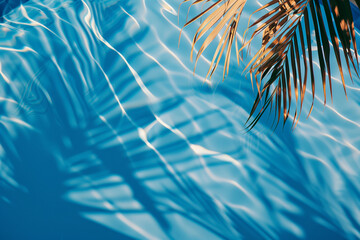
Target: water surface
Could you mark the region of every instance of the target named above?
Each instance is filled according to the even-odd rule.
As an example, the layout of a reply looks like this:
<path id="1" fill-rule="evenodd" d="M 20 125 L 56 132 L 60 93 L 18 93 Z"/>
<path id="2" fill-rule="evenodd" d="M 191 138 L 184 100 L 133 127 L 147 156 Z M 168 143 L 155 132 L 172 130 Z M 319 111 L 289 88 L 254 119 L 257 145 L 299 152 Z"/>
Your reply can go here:
<path id="1" fill-rule="evenodd" d="M 252 131 L 245 134 L 244 125 L 255 96 L 249 80 L 241 75 L 245 64 L 233 61 L 228 78 L 222 83 L 222 72 L 218 70 L 210 83 L 204 79 L 212 52 L 208 52 L 200 60 L 196 71 L 193 75 L 194 64 L 189 60 L 192 37 L 197 25 L 190 26 L 184 30 L 178 47 L 180 27 L 185 21 L 188 5 L 182 6 L 178 17 L 179 0 L 135 0 L 131 1 L 107 0 L 34 0 L 21 4 L 5 15 L 0 26 L 0 220 L 0 238 L 5 239 L 355 239 L 360 237 L 359 132 L 360 106 L 359 81 L 351 82 L 347 74 L 348 101 L 345 97 L 339 74 L 333 75 L 334 103 L 323 106 L 322 88 L 317 88 L 315 109 L 307 121 L 305 112 L 294 132 L 289 124 L 274 130 L 271 118 L 264 117 Z M 262 3 L 255 1 L 249 1 L 245 18 Z M 312 100 L 309 93 L 303 108 L 308 110 Z M 193 14 L 200 10 L 200 5 L 189 12 Z"/>

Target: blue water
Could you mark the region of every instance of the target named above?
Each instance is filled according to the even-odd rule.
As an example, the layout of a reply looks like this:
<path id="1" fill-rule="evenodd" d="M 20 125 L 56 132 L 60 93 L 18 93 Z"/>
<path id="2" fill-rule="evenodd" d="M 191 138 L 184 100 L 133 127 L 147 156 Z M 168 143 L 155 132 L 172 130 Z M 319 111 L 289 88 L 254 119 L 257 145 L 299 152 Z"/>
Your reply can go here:
<path id="1" fill-rule="evenodd" d="M 333 70 L 334 103 L 324 106 L 322 88 L 318 86 L 314 111 L 310 117 L 305 119 L 311 103 L 310 90 L 304 104 L 303 114 L 296 129 L 292 131 L 290 124 L 273 129 L 271 116 L 265 116 L 251 132 L 245 134 L 244 125 L 255 96 L 249 79 L 242 75 L 244 64 L 233 61 L 227 79 L 222 83 L 222 71 L 217 71 L 210 82 L 204 80 L 211 55 L 211 50 L 201 58 L 195 74 L 190 60 L 191 40 L 198 23 L 185 29 L 178 47 L 180 27 L 184 24 L 188 5 L 180 8 L 180 17 L 177 12 L 180 1 L 170 0 L 30 0 L 7 8 L 0 27 L 0 239 L 251 239 L 360 239 L 360 88 L 358 78 L 352 83 L 346 74 L 348 101 L 344 94 L 339 73 Z M 249 12 L 244 12 L 244 19 L 262 2 L 248 1 Z M 200 6 L 193 9 L 190 14 L 198 13 Z"/>

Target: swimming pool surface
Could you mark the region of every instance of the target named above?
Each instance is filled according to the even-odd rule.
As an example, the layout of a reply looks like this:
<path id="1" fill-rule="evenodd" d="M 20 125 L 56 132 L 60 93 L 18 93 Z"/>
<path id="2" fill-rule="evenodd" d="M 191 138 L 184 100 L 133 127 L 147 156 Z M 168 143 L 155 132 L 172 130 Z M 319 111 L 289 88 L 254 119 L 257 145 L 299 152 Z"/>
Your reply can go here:
<path id="1" fill-rule="evenodd" d="M 211 55 L 211 50 L 200 59 L 195 75 L 190 57 L 191 41 L 199 22 L 184 29 L 179 45 L 179 32 L 185 21 L 188 5 L 182 6 L 178 17 L 179 0 L 32 0 L 26 1 L 0 1 L 0 8 L 4 14 L 0 24 L 0 239 L 250 239 L 360 239 L 360 81 L 356 78 L 353 84 L 346 74 L 348 101 L 344 94 L 339 72 L 334 74 L 333 85 L 334 103 L 324 106 L 322 88 L 318 86 L 314 111 L 307 120 L 304 112 L 296 129 L 292 132 L 291 123 L 273 130 L 272 117 L 265 116 L 251 132 L 245 134 L 244 125 L 256 94 L 252 89 L 250 80 L 241 75 L 245 64 L 233 61 L 227 78 L 222 83 L 222 71 L 215 72 L 211 83 L 204 80 Z M 248 12 L 244 12 L 244 19 L 264 1 L 248 1 Z M 312 100 L 309 93 L 303 108 L 308 110 Z M 193 8 L 190 14 L 198 13 L 200 6 Z M 333 70 L 338 68 L 334 61 Z"/>

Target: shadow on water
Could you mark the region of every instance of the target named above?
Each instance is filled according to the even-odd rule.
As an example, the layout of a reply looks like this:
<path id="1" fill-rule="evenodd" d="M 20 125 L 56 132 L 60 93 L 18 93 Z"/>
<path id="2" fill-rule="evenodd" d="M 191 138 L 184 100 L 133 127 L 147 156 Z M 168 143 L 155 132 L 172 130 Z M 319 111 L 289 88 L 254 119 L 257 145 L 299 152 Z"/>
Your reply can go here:
<path id="1" fill-rule="evenodd" d="M 133 239 L 121 231 L 121 227 L 117 232 L 85 219 L 80 213 L 89 212 L 115 214 L 127 210 L 114 209 L 106 211 L 102 209 L 74 203 L 64 199 L 64 195 L 72 189 L 65 184 L 70 178 L 101 173 L 106 176 L 116 175 L 121 177 L 124 183 L 130 188 L 133 198 L 141 204 L 142 208 L 139 212 L 151 215 L 171 240 L 169 230 L 172 226 L 167 219 L 168 214 L 177 214 L 200 226 L 222 239 L 268 239 L 276 236 L 280 239 L 300 239 L 286 228 L 278 228 L 273 235 L 263 226 L 247 215 L 236 211 L 225 203 L 218 203 L 216 199 L 185 173 L 177 173 L 178 179 L 165 169 L 159 176 L 160 179 L 169 179 L 175 187 L 161 192 L 163 202 L 143 183 L 149 179 L 136 177 L 137 168 L 133 166 L 134 161 L 140 158 L 138 154 L 133 160 L 128 155 L 124 144 L 102 144 L 111 142 L 117 137 L 106 124 L 99 120 L 99 114 L 91 107 L 92 103 L 84 104 L 82 109 L 77 109 L 78 114 L 87 118 L 86 124 L 70 124 L 69 114 L 64 110 L 73 103 L 62 92 L 62 82 L 56 82 L 56 87 L 49 89 L 53 103 L 52 109 L 46 109 L 46 124 L 39 122 L 35 128 L 41 129 L 40 133 L 18 129 L 15 139 L 2 124 L 0 140 L 14 171 L 14 178 L 24 188 L 16 189 L 7 188 L 6 192 L 2 193 L 6 200 L 0 200 L 1 224 L 2 228 L 0 235 L 5 239 L 100 239 Z M 308 239 L 342 239 L 341 230 L 334 226 L 328 228 L 315 221 L 316 217 L 327 219 L 320 211 L 300 200 L 297 195 L 288 194 L 284 197 L 304 211 L 300 214 L 283 211 L 284 215 L 302 229 Z M 317 202 L 313 193 L 305 186 L 312 186 L 307 181 L 306 175 L 300 162 L 290 162 L 285 158 L 280 158 L 269 149 L 265 153 L 269 159 L 277 159 L 269 163 L 267 173 L 279 180 L 311 202 Z M 261 174 L 248 169 L 257 199 L 266 205 L 266 209 L 275 215 L 278 211 L 270 201 L 262 184 L 256 184 Z M 86 166 L 81 170 L 74 172 L 65 171 L 58 158 L 62 158 L 66 166 L 72 166 L 70 159 L 85 152 L 90 152 L 101 162 L 100 166 L 92 165 L 92 158 L 84 159 Z M 149 105 L 132 108 L 127 114 L 138 121 L 139 126 L 146 126 L 155 119 Z M 184 141 L 176 139 L 157 148 L 159 152 L 171 151 L 175 152 L 185 148 Z M 209 128 L 204 132 L 187 136 L 190 140 L 196 142 L 227 126 L 225 123 L 222 127 Z M 179 128 L 184 125 L 191 124 L 195 121 L 216 114 L 215 109 L 209 111 L 177 124 Z M 131 122 L 123 116 L 119 116 L 118 120 L 124 131 L 123 135 L 136 129 Z M 161 163 L 157 158 L 148 156 L 148 161 L 138 163 L 139 167 L 149 164 L 146 168 L 157 168 Z M 280 136 L 281 141 L 293 141 L 287 130 L 273 135 Z M 180 100 L 172 99 L 165 104 L 173 107 L 184 103 Z M 145 144 L 138 138 L 131 143 L 127 143 L 135 148 Z M 165 137 L 172 134 L 169 130 L 164 129 L 159 133 Z M 90 101 L 81 95 L 76 95 L 80 102 Z M 51 132 L 51 138 L 45 139 L 42 133 Z M 55 71 L 50 66 L 47 70 L 54 75 Z M 95 186 L 100 189 L 106 187 L 106 184 Z M 166 111 L 170 108 L 164 107 L 159 112 Z M 63 154 L 59 156 L 53 154 L 59 151 Z M 183 162 L 195 160 L 190 157 Z M 235 95 L 226 91 L 226 96 Z M 103 111 L 99 105 L 97 111 Z M 105 99 L 107 93 L 102 92 Z M 274 139 L 275 145 L 280 143 Z M 117 199 L 107 199 L 112 202 Z M 67 138 L 66 144 L 62 141 Z"/>
<path id="2" fill-rule="evenodd" d="M 292 232 L 288 228 L 278 229 L 271 235 L 268 229 L 257 222 L 246 214 L 242 214 L 236 211 L 231 207 L 225 204 L 219 204 L 214 201 L 215 198 L 207 193 L 194 181 L 190 178 L 183 176 L 182 181 L 186 187 L 186 191 L 181 194 L 169 191 L 168 192 L 167 198 L 170 199 L 180 207 L 182 211 L 173 209 L 174 211 L 197 224 L 202 226 L 222 239 L 244 239 L 248 240 L 259 239 L 346 239 L 340 232 L 342 231 L 335 226 L 331 229 L 316 221 L 316 217 L 324 217 L 321 212 L 305 204 L 295 197 L 290 195 L 287 196 L 292 202 L 304 210 L 303 214 L 284 213 L 288 218 L 302 228 L 304 236 L 300 237 Z M 267 197 L 260 194 L 258 198 L 262 201 L 267 201 Z M 273 206 L 267 206 L 271 209 Z"/>
<path id="3" fill-rule="evenodd" d="M 274 235 L 269 234 L 269 230 L 245 214 L 240 214 L 231 207 L 225 204 L 226 214 L 232 225 L 242 239 L 328 239 L 346 239 L 342 229 L 333 222 L 330 216 L 323 211 L 323 204 L 314 188 L 303 160 L 296 151 L 296 149 L 288 146 L 296 146 L 297 144 L 291 131 L 291 124 L 287 123 L 284 127 L 280 125 L 274 130 L 272 142 L 284 155 L 275 154 L 271 149 L 265 150 L 264 154 L 269 161 L 265 170 L 267 174 L 285 184 L 287 188 L 295 190 L 290 192 L 286 191 L 285 188 L 273 182 L 271 187 L 275 187 L 287 194 L 281 196 L 302 211 L 301 212 L 281 211 L 284 216 L 301 229 L 302 236 L 296 234 L 295 230 L 285 226 L 283 223 L 278 223 L 279 226 L 284 225 L 273 232 Z M 275 217 L 279 211 L 272 200 L 266 194 L 270 193 L 264 184 L 258 183 L 259 179 L 263 178 L 260 173 L 251 169 L 246 169 L 251 177 L 250 181 L 254 183 L 255 193 L 257 197 L 265 206 L 271 217 L 274 222 L 279 220 Z M 237 91 L 225 85 L 219 87 L 218 91 L 222 93 L 230 99 L 235 105 L 244 105 L 243 99 L 237 95 Z M 270 113 L 269 118 L 265 117 L 260 120 L 260 124 L 266 126 L 267 129 L 273 129 L 273 120 Z M 196 192 L 205 199 L 215 199 L 210 197 L 201 189 L 197 187 Z M 344 181 L 351 187 L 353 182 L 342 175 Z M 241 93 L 248 91 L 248 96 L 253 94 L 250 89 L 243 88 Z M 358 193 L 355 187 L 353 187 L 354 193 Z M 354 222 L 354 226 L 359 225 Z M 320 218 L 324 222 L 319 221 Z M 247 108 L 251 107 L 250 104 Z M 247 134 L 252 135 L 252 133 Z"/>
<path id="4" fill-rule="evenodd" d="M 60 171 L 56 160 L 48 149 L 48 144 L 42 140 L 42 134 L 27 134 L 19 132 L 17 138 L 9 142 L 10 137 L 6 134 L 5 126 L 1 126 L 1 144 L 6 152 L 14 170 L 14 179 L 22 186 L 21 189 L 13 189 L 9 188 L 0 194 L 6 197 L 0 200 L 0 210 L 1 214 L 0 223 L 1 227 L 0 236 L 1 239 L 98 239 L 100 238 L 107 239 L 134 239 L 98 224 L 90 221 L 81 216 L 81 212 L 92 211 L 96 211 L 98 209 L 71 203 L 63 199 L 64 193 L 69 190 L 64 184 L 65 180 L 69 177 L 64 172 Z"/>
<path id="5" fill-rule="evenodd" d="M 18 7 L 22 4 L 27 2 L 30 0 L 4 0 L 0 1 L 0 22 L 3 22 L 4 20 L 4 18 L 3 17 L 12 10 Z"/>

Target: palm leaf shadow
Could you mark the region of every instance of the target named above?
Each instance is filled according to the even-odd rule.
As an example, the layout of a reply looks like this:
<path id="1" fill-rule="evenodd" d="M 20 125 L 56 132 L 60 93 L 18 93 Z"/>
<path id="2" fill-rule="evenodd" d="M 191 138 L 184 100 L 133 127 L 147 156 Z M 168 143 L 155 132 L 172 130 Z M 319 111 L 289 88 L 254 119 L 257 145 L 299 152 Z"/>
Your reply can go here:
<path id="1" fill-rule="evenodd" d="M 101 236 L 107 239 L 134 239 L 126 235 L 114 231 L 84 218 L 79 214 L 82 212 L 93 212 L 98 210 L 96 208 L 88 207 L 72 203 L 63 199 L 64 193 L 71 190 L 63 184 L 68 179 L 68 175 L 58 169 L 57 162 L 51 152 L 45 150 L 48 143 L 44 143 L 41 134 L 36 134 L 25 131 L 19 131 L 16 139 L 10 136 L 6 128 L 1 124 L 1 130 L 0 143 L 6 152 L 5 158 L 1 164 L 6 164 L 5 160 L 10 163 L 13 170 L 13 178 L 21 187 L 7 185 L 1 178 L 1 190 L 0 209 L 1 215 L 0 222 L 1 226 L 0 237 L 5 239 L 97 239 Z M 36 141 L 36 145 L 28 143 Z"/>
<path id="2" fill-rule="evenodd" d="M 63 198 L 68 192 L 76 189 L 63 186 L 66 181 L 75 177 L 91 175 L 103 176 L 113 174 L 121 176 L 132 192 L 135 198 L 143 207 L 139 213 L 149 213 L 166 232 L 170 225 L 157 208 L 148 188 L 136 177 L 129 158 L 125 154 L 125 150 L 121 144 L 107 147 L 102 147 L 118 136 L 113 134 L 107 135 L 113 131 L 100 120 L 93 108 L 93 102 L 89 103 L 88 93 L 80 94 L 73 98 L 69 97 L 69 89 L 64 85 L 69 84 L 74 91 L 83 92 L 82 85 L 75 81 L 56 81 L 62 78 L 56 66 L 47 61 L 43 70 L 36 80 L 24 84 L 30 86 L 18 102 L 27 107 L 19 112 L 20 119 L 27 119 L 30 123 L 34 123 L 34 128 L 42 133 L 51 133 L 47 135 L 39 134 L 33 132 L 27 135 L 20 132 L 15 140 L 11 135 L 1 134 L 1 144 L 6 147 L 5 156 L 11 164 L 14 174 L 14 179 L 27 189 L 26 193 L 21 193 L 19 189 L 15 189 L 9 192 L 1 188 L 1 193 L 7 200 L 1 202 L 2 215 L 1 220 L 7 231 L 0 233 L 5 235 L 4 239 L 12 236 L 16 238 L 27 239 L 31 236 L 41 239 L 74 239 L 98 239 L 99 237 L 109 239 L 133 239 L 120 231 L 116 232 L 84 218 L 81 214 L 87 212 L 103 213 L 102 209 L 71 202 Z M 75 173 L 63 171 L 59 169 L 56 152 L 51 146 L 59 147 L 64 155 L 59 158 L 65 158 L 65 168 L 71 168 L 73 164 L 82 165 L 82 169 Z M 101 166 L 94 164 L 92 158 L 71 162 L 74 157 L 84 154 L 89 150 L 94 153 L 97 159 L 101 161 Z M 75 67 L 73 60 L 69 58 L 64 69 L 72 72 L 73 76 L 81 75 Z M 131 124 L 120 120 L 125 125 L 124 132 L 132 130 Z M 46 91 L 51 97 L 52 103 L 48 103 L 42 90 Z M 140 125 L 154 119 L 145 118 L 140 118 Z M 124 24 L 125 13 L 118 18 L 119 24 Z M 114 213 L 123 211 L 123 209 L 117 209 L 104 213 Z M 109 101 L 109 93 L 99 94 Z M 101 131 L 101 134 L 93 136 L 92 131 Z M 37 83 L 43 84 L 43 89 L 39 90 Z M 135 112 L 145 113 L 143 108 Z M 16 227 L 22 231 L 14 231 Z M 90 73 L 96 75 L 96 70 Z M 107 111 L 103 106 L 101 110 Z M 108 170 L 105 174 L 104 168 Z M 63 49 L 64 45 L 58 48 Z M 28 81 L 24 76 L 23 80 Z M 74 106 L 79 106 L 75 110 Z"/>
<path id="3" fill-rule="evenodd" d="M 222 239 L 231 239 L 236 234 L 232 231 L 231 227 L 229 228 L 228 220 L 223 212 L 219 208 L 215 202 L 213 197 L 208 194 L 193 180 L 189 177 L 181 174 L 181 181 L 185 189 L 180 193 L 176 191 L 169 189 L 166 190 L 167 199 L 171 200 L 177 207 L 172 207 L 168 206 L 169 210 L 175 212 L 190 220 L 206 229 Z"/>
<path id="4" fill-rule="evenodd" d="M 184 191 L 180 192 L 169 189 L 166 190 L 167 199 L 172 201 L 172 204 L 164 203 L 169 212 L 174 212 L 195 223 L 222 239 L 273 239 L 277 238 L 284 239 L 299 239 L 295 232 L 290 231 L 287 227 L 281 225 L 277 226 L 275 231 L 271 231 L 267 226 L 258 222 L 250 215 L 242 211 L 238 212 L 232 207 L 223 202 L 219 203 L 214 196 L 208 193 L 197 183 L 190 177 L 183 174 L 181 177 L 181 181 L 184 187 Z M 305 211 L 302 213 L 295 213 L 283 211 L 281 213 L 298 226 L 305 235 L 311 239 L 345 239 L 346 233 L 339 227 L 330 222 L 331 227 L 326 226 L 316 220 L 317 218 L 328 219 L 328 216 L 318 209 L 308 204 L 298 197 L 289 192 L 285 197 L 289 201 Z M 318 204 L 316 199 L 313 199 L 306 188 L 294 181 L 291 175 L 286 175 L 278 176 L 275 169 L 273 175 L 284 181 L 292 182 L 288 185 L 294 187 L 303 197 L 311 199 L 314 203 Z M 269 197 L 264 195 L 265 189 L 258 188 L 257 193 L 259 198 L 265 203 L 269 201 Z M 273 207 L 270 202 L 267 210 L 272 211 Z M 276 217 L 271 220 L 275 221 Z"/>

